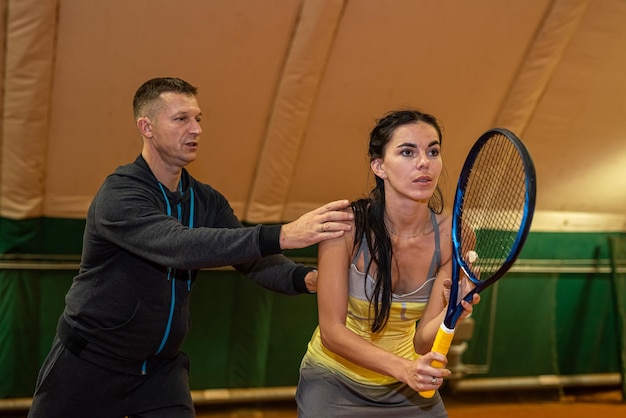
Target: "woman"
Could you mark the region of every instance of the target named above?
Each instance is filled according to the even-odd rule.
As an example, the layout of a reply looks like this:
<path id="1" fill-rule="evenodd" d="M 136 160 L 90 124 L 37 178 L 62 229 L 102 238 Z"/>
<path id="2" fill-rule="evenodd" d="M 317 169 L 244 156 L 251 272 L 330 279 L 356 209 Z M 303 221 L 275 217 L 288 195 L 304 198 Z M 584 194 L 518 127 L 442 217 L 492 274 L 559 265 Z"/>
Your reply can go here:
<path id="1" fill-rule="evenodd" d="M 445 356 L 430 351 L 437 331 L 444 318 L 451 273 L 451 217 L 442 213 L 443 199 L 438 183 L 443 167 L 441 152 L 442 130 L 434 116 L 413 110 L 403 110 L 390 113 L 380 120 L 370 134 L 369 149 L 370 165 L 377 184 L 368 197 L 351 204 L 355 217 L 355 228 L 342 237 L 319 243 L 318 299 L 319 325 L 314 333 L 302 362 L 296 398 L 299 417 L 394 417 L 421 416 L 446 417 L 447 413 L 438 391 L 433 398 L 424 398 L 417 392 L 438 389 L 450 370 L 430 366 L 434 360 L 446 363 Z M 466 303 L 464 317 L 472 312 L 472 304 Z M 473 304 L 480 300 L 477 294 Z"/>

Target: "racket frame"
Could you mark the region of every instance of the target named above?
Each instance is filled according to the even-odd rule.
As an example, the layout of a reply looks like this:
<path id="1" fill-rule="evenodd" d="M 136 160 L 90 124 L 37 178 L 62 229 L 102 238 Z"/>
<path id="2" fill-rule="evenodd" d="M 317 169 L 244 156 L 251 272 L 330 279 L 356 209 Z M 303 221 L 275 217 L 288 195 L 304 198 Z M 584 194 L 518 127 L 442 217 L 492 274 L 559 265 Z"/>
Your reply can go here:
<path id="1" fill-rule="evenodd" d="M 448 306 L 444 322 L 447 329 L 454 329 L 457 322 L 463 312 L 463 307 L 458 299 L 458 290 L 460 274 L 464 274 L 476 286 L 461 299 L 471 303 L 474 294 L 479 293 L 502 277 L 511 267 L 518 257 L 529 233 L 533 216 L 536 197 L 536 176 L 534 164 L 526 147 L 514 133 L 504 128 L 494 128 L 485 132 L 473 145 L 466 159 L 460 174 L 455 195 L 452 217 L 452 246 L 453 250 L 452 265 L 452 284 Z M 501 266 L 487 279 L 483 281 L 479 279 L 472 274 L 470 266 L 462 256 L 461 251 L 461 240 L 462 206 L 465 190 L 476 158 L 482 148 L 491 137 L 498 134 L 507 137 L 516 148 L 524 165 L 526 193 L 521 224 L 509 254 Z"/>
<path id="2" fill-rule="evenodd" d="M 452 282 L 448 304 L 445 317 L 437 332 L 431 351 L 447 355 L 454 336 L 456 324 L 464 311 L 461 301 L 472 302 L 474 294 L 479 293 L 494 283 L 506 273 L 518 257 L 529 233 L 534 212 L 536 196 L 536 176 L 534 164 L 527 149 L 518 137 L 509 130 L 502 128 L 494 128 L 487 131 L 475 142 L 467 156 L 459 177 L 453 206 L 452 221 Z M 522 219 L 521 224 L 509 254 L 501 266 L 487 279 L 482 281 L 472 274 L 470 266 L 462 256 L 461 251 L 462 205 L 466 187 L 476 158 L 485 143 L 494 135 L 500 134 L 506 137 L 513 143 L 522 159 L 524 167 L 526 192 Z M 459 279 L 462 271 L 474 285 L 473 289 L 458 302 Z M 422 397 L 430 398 L 435 395 L 435 390 L 419 392 Z M 432 361 L 431 365 L 438 368 L 444 367 L 442 362 Z"/>

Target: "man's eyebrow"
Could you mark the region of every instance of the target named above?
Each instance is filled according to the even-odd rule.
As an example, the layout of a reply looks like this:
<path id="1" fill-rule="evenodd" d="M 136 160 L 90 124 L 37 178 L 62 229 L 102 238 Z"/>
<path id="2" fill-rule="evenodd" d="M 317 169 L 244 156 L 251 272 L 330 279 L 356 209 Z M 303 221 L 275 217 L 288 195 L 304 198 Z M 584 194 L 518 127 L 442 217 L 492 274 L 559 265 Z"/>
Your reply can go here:
<path id="1" fill-rule="evenodd" d="M 179 110 L 173 114 L 173 117 L 183 116 L 187 116 L 192 115 L 195 113 L 187 110 Z M 195 117 L 200 117 L 202 116 L 202 112 L 198 112 L 200 113 L 195 114 Z"/>

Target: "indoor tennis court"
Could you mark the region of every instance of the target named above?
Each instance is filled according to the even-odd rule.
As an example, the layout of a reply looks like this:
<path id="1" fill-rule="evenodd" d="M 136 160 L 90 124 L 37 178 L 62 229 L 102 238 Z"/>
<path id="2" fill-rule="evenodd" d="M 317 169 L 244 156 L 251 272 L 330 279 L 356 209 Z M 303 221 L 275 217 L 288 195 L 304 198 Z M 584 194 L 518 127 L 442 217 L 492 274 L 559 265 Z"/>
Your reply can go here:
<path id="1" fill-rule="evenodd" d="M 367 154 L 368 135 L 376 120 L 390 110 L 413 107 L 437 115 L 443 126 L 441 149 L 444 168 L 440 182 L 446 211 L 451 211 L 457 179 L 468 151 L 480 135 L 496 126 L 514 132 L 528 148 L 536 169 L 537 189 L 535 214 L 523 249 L 506 276 L 484 292 L 470 320 L 457 332 L 448 357 L 453 374 L 442 389 L 450 417 L 626 417 L 626 126 L 624 119 L 626 104 L 626 2 L 622 0 L 263 0 L 0 0 L 1 33 L 0 178 L 0 418 L 24 417 L 30 405 L 37 375 L 54 339 L 67 292 L 80 268 L 83 236 L 90 203 L 108 174 L 137 158 L 142 146 L 133 117 L 133 93 L 147 78 L 168 76 L 181 77 L 197 86 L 203 128 L 196 161 L 186 166 L 190 174 L 224 194 L 238 219 L 247 227 L 290 222 L 330 201 L 365 197 L 374 183 Z M 191 362 L 189 381 L 199 417 L 295 417 L 294 395 L 302 359 L 319 317 L 316 295 L 287 296 L 266 290 L 228 266 L 200 269 L 189 297 L 192 325 L 183 347 Z M 306 267 L 318 266 L 316 245 L 283 253 Z"/>

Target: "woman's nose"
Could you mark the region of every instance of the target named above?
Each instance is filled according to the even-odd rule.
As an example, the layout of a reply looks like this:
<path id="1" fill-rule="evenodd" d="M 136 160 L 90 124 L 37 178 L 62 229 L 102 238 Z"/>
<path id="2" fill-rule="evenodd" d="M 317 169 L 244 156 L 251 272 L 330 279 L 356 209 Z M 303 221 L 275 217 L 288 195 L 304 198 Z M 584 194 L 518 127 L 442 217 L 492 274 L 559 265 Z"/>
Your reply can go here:
<path id="1" fill-rule="evenodd" d="M 418 168 L 427 167 L 429 166 L 430 161 L 426 155 L 422 154 L 420 154 L 419 158 L 418 156 L 417 166 Z"/>

